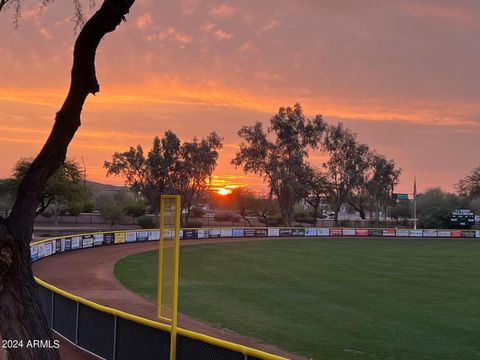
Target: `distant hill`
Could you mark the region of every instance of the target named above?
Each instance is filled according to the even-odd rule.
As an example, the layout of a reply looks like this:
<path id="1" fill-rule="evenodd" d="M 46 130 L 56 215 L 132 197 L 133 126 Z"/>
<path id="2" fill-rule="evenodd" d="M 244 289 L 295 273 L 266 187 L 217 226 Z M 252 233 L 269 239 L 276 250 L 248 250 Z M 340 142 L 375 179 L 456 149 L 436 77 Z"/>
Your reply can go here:
<path id="1" fill-rule="evenodd" d="M 109 184 L 105 184 L 97 182 L 87 180 L 86 182 L 86 186 L 90 189 L 92 193 L 112 192 L 116 192 L 122 190 L 128 189 L 127 187 L 123 186 L 118 186 Z"/>

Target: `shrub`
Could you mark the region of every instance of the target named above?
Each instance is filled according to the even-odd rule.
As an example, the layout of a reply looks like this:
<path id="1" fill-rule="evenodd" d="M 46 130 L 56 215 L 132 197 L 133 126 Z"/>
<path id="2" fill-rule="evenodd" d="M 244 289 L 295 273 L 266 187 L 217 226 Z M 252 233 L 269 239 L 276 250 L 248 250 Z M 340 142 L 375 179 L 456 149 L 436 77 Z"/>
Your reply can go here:
<path id="1" fill-rule="evenodd" d="M 127 215 L 134 217 L 138 217 L 142 216 L 146 214 L 147 207 L 145 206 L 147 205 L 142 202 L 139 202 L 135 203 L 131 203 L 127 204 L 124 208 L 124 213 Z"/>
<path id="2" fill-rule="evenodd" d="M 145 229 L 149 228 L 153 228 L 155 225 L 154 220 L 149 216 L 142 216 L 137 219 L 137 224 L 143 228 Z"/>
<path id="3" fill-rule="evenodd" d="M 203 222 L 193 220 L 189 220 L 185 225 L 186 228 L 201 228 L 203 224 L 201 223 Z"/>
<path id="4" fill-rule="evenodd" d="M 214 220 L 217 221 L 232 221 L 232 219 L 234 216 L 234 214 L 230 212 L 223 212 L 219 213 L 216 213 L 214 216 Z"/>
<path id="5" fill-rule="evenodd" d="M 206 212 L 203 207 L 193 206 L 191 210 L 191 215 L 196 218 L 203 217 L 206 213 Z"/>

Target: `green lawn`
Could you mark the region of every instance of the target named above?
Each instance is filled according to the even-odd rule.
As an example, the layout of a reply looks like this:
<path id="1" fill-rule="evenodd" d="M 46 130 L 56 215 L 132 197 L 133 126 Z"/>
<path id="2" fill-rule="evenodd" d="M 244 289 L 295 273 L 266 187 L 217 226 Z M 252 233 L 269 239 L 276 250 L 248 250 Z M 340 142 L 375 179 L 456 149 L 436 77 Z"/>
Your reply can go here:
<path id="1" fill-rule="evenodd" d="M 480 241 L 441 239 L 434 240 L 400 239 L 341 239 L 301 240 L 296 239 L 237 243 L 187 246 L 181 248 L 180 311 L 194 318 L 232 330 L 243 335 L 277 345 L 283 349 L 315 359 L 389 359 L 393 360 L 446 359 L 480 359 Z M 154 302 L 156 289 L 156 252 L 147 252 L 119 260 L 113 272 L 126 287 Z"/>

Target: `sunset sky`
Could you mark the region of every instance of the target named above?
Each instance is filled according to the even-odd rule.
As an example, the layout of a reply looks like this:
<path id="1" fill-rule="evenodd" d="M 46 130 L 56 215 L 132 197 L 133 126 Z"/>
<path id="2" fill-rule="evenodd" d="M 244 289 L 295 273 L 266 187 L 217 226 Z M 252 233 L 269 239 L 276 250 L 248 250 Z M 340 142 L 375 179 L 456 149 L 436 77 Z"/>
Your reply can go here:
<path id="1" fill-rule="evenodd" d="M 395 161 L 403 171 L 397 191 L 411 193 L 414 175 L 420 192 L 435 185 L 452 192 L 454 184 L 480 162 L 480 2 L 476 0 L 365 0 L 217 1 L 185 0 L 179 1 L 137 0 L 126 23 L 104 39 L 97 54 L 97 72 L 102 92 L 87 99 L 80 128 L 69 149 L 69 157 L 85 161 L 89 180 L 120 184 L 120 179 L 106 178 L 102 165 L 113 153 L 141 143 L 148 150 L 154 137 L 172 129 L 182 140 L 205 137 L 214 129 L 225 141 L 215 176 L 226 184 L 245 184 L 260 190 L 260 180 L 233 167 L 230 162 L 241 142 L 236 133 L 242 126 L 258 121 L 267 122 L 280 106 L 292 106 L 298 101 L 309 118 L 321 113 L 329 123 L 343 122 L 357 133 L 360 141 Z M 35 156 L 45 140 L 68 88 L 73 44 L 72 1 L 55 1 L 38 17 L 38 1 L 25 1 L 19 30 L 15 30 L 11 10 L 0 14 L 0 178 L 9 177 L 16 161 L 21 157 Z M 322 155 L 314 152 L 309 161 L 320 167 Z"/>

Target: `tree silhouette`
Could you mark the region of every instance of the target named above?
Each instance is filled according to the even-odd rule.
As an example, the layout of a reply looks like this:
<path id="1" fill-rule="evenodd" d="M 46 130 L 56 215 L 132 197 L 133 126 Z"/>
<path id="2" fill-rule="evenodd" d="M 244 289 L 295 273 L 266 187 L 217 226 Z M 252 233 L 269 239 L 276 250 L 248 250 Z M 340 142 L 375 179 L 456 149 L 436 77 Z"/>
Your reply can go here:
<path id="1" fill-rule="evenodd" d="M 80 125 L 80 117 L 84 103 L 88 95 L 96 93 L 100 90 L 95 71 L 95 56 L 97 47 L 104 35 L 115 30 L 128 13 L 135 0 L 105 0 L 93 16 L 87 21 L 79 34 L 74 47 L 70 89 L 60 110 L 57 112 L 52 130 L 45 144 L 27 171 L 18 189 L 16 198 L 10 215 L 6 218 L 0 218 L 0 336 L 4 339 L 27 340 L 52 340 L 52 334 L 44 317 L 38 298 L 37 287 L 32 274 L 29 246 L 31 238 L 35 213 L 40 202 L 48 179 L 64 163 L 68 146 Z M 60 359 L 58 349 L 34 349 L 25 347 L 9 350 L 9 356 L 14 359 Z M 0 10 L 9 5 L 21 4 L 19 0 L 1 0 Z"/>

